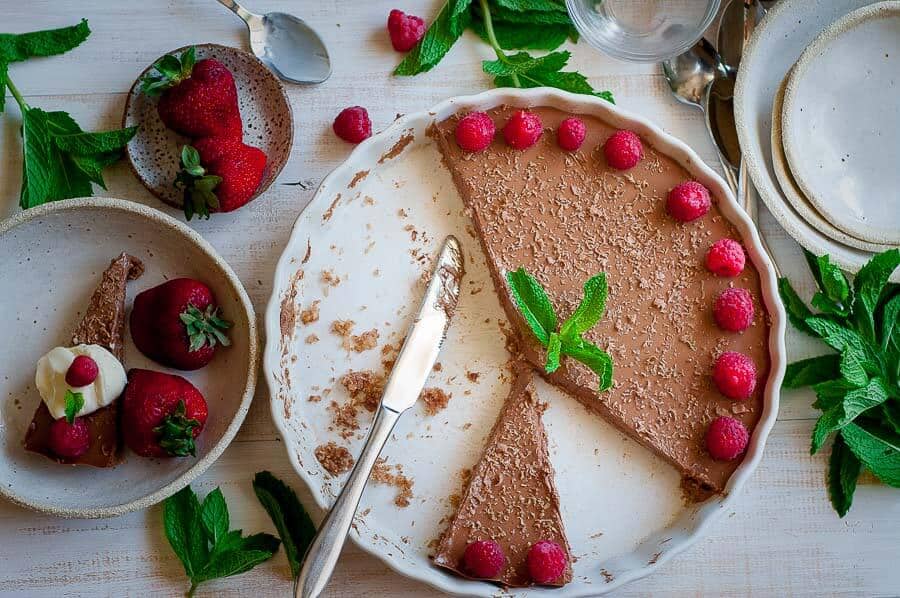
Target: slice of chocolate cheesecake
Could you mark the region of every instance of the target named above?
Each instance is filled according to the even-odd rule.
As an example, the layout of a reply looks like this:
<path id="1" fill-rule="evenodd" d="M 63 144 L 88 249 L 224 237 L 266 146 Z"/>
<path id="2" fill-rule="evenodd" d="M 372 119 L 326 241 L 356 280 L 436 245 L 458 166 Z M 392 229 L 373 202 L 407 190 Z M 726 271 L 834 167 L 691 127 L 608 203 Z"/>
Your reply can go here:
<path id="1" fill-rule="evenodd" d="M 594 115 L 576 115 L 585 123 L 587 134 L 580 151 L 566 152 L 557 145 L 556 128 L 570 114 L 548 106 L 529 109 L 541 117 L 545 132 L 536 144 L 523 152 L 509 147 L 499 133 L 514 108 L 500 107 L 488 111 L 499 132 L 490 146 L 480 153 L 465 153 L 457 144 L 453 133 L 460 114 L 435 125 L 433 132 L 482 245 L 498 295 L 517 332 L 524 357 L 543 373 L 546 358 L 511 296 L 505 274 L 522 267 L 543 285 L 562 322 L 577 308 L 586 279 L 605 271 L 609 287 L 606 316 L 584 336 L 610 354 L 614 363 L 613 388 L 599 393 L 597 376 L 583 364 L 563 356 L 561 367 L 545 378 L 578 398 L 584 405 L 678 468 L 690 497 L 699 500 L 722 490 L 741 460 L 716 461 L 705 451 L 704 435 L 712 419 L 725 415 L 739 419 L 752 434 L 763 408 L 761 383 L 749 399 L 735 402 L 720 395 L 711 380 L 712 363 L 723 350 L 738 351 L 751 357 L 764 381 L 769 368 L 767 319 L 761 301 L 759 274 L 749 261 L 741 274 L 733 278 L 718 277 L 704 268 L 704 255 L 712 243 L 722 238 L 741 239 L 736 230 L 720 213 L 716 197 L 708 214 L 694 222 L 680 223 L 665 213 L 667 191 L 691 178 L 685 169 L 643 139 L 644 155 L 636 167 L 621 172 L 608 166 L 601 147 L 616 129 Z M 751 326 L 740 334 L 721 330 L 712 319 L 712 306 L 719 293 L 730 286 L 746 288 L 753 298 L 757 312 Z"/>
<path id="2" fill-rule="evenodd" d="M 143 272 L 143 264 L 139 259 L 123 253 L 114 259 L 103 273 L 99 284 L 93 293 L 86 312 L 72 334 L 72 345 L 100 345 L 112 353 L 122 363 L 124 359 L 124 329 L 126 313 L 126 283 L 141 276 Z M 76 458 L 65 458 L 54 454 L 50 447 L 50 428 L 54 420 L 45 402 L 41 400 L 26 434 L 25 446 L 27 450 L 42 454 L 60 463 L 71 464 L 84 464 L 99 467 L 111 467 L 121 461 L 121 436 L 119 432 L 119 399 L 83 417 L 89 431 L 90 445 L 86 453 Z"/>
<path id="3" fill-rule="evenodd" d="M 520 367 L 508 397 L 484 447 L 482 455 L 472 471 L 457 512 L 440 539 L 434 563 L 467 577 L 471 576 L 462 563 L 466 547 L 474 541 L 492 540 L 501 546 L 506 557 L 506 566 L 497 577 L 490 580 L 506 586 L 521 587 L 533 585 L 525 559 L 531 546 L 543 540 L 552 541 L 562 547 L 571 563 L 571 555 L 559 509 L 559 499 L 554 480 L 554 471 L 549 459 L 546 436 L 541 419 L 545 407 L 536 399 L 530 367 Z M 546 585 L 561 586 L 571 581 L 571 567 L 569 563 L 560 578 Z"/>

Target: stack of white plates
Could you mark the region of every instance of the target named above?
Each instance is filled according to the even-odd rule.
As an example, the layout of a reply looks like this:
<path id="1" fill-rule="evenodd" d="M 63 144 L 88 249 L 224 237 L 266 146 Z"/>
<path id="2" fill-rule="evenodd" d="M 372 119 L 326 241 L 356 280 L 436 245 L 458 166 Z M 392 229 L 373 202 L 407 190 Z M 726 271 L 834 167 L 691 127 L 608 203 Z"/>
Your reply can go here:
<path id="1" fill-rule="evenodd" d="M 874 3 L 857 0 L 781 0 L 761 22 L 742 59 L 736 97 L 736 113 L 739 137 L 754 182 L 771 212 L 794 238 L 813 253 L 831 255 L 833 260 L 854 273 L 875 253 L 900 246 L 900 23 L 900 1 Z"/>

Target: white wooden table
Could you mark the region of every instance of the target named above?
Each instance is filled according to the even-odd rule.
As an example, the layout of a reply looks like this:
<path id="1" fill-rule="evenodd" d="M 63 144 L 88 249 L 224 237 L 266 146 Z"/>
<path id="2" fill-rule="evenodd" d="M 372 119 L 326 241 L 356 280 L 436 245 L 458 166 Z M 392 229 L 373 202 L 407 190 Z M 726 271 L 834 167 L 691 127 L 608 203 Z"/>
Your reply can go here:
<path id="1" fill-rule="evenodd" d="M 824 486 L 825 456 L 809 457 L 809 436 L 815 416 L 810 392 L 785 393 L 778 423 L 770 437 L 763 462 L 735 506 L 698 544 L 650 577 L 627 587 L 620 596 L 666 595 L 775 596 L 835 594 L 876 596 L 900 595 L 900 492 L 869 484 L 859 488 L 852 512 L 841 521 L 830 508 Z M 295 116 L 295 143 L 290 160 L 276 184 L 247 209 L 192 224 L 227 258 L 245 285 L 261 318 L 271 287 L 274 267 L 295 220 L 324 176 L 347 155 L 351 147 L 335 138 L 329 125 L 341 108 L 358 104 L 367 106 L 377 131 L 398 114 L 422 110 L 448 97 L 489 88 L 479 60 L 490 57 L 489 48 L 469 33 L 434 71 L 411 79 L 389 76 L 400 56 L 391 49 L 384 28 L 388 11 L 396 6 L 430 20 L 441 0 L 406 0 L 402 2 L 318 2 L 255 0 L 251 9 L 293 11 L 318 29 L 331 50 L 335 75 L 318 87 L 287 86 Z M 213 42 L 244 47 L 244 25 L 212 0 L 31 1 L 0 0 L 0 32 L 18 32 L 63 26 L 88 17 L 93 34 L 83 46 L 63 56 L 12 65 L 10 74 L 31 105 L 70 112 L 85 129 L 118 127 L 128 87 L 145 66 L 166 51 L 192 43 Z M 36 514 L 0 501 L 0 595 L 173 596 L 187 588 L 181 567 L 164 538 L 159 507 L 109 520 L 62 520 Z M 268 392 L 261 378 L 255 402 L 239 434 L 220 460 L 194 486 L 201 494 L 221 485 L 231 509 L 233 526 L 251 532 L 273 529 L 251 491 L 252 474 L 265 468 L 300 487 L 269 417 Z M 649 117 L 694 147 L 707 162 L 718 166 L 699 114 L 673 101 L 657 68 L 608 60 L 583 43 L 576 48 L 572 65 L 588 75 L 595 87 L 612 89 L 620 106 Z M 436 593 L 427 586 L 401 577 L 355 547 L 348 546 L 330 587 L 330 596 L 422 596 Z M 281 551 L 274 559 L 244 575 L 206 584 L 200 595 L 286 596 L 290 590 L 289 569 Z M 8 97 L 7 114 L 0 119 L 0 218 L 16 212 L 21 168 L 18 108 Z M 762 225 L 784 271 L 809 297 L 811 284 L 797 246 L 765 212 Z M 148 203 L 175 215 L 146 192 L 123 163 L 107 170 L 108 195 Z M 811 355 L 820 349 L 791 331 L 787 341 L 792 360 Z"/>

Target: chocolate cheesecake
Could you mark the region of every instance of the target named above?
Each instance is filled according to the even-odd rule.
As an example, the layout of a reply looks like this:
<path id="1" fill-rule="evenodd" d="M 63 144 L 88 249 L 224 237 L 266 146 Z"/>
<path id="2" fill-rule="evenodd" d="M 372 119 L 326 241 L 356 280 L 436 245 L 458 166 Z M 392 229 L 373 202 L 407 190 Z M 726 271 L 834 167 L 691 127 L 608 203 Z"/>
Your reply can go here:
<path id="1" fill-rule="evenodd" d="M 92 296 L 87 310 L 72 334 L 72 345 L 100 345 L 112 353 L 121 363 L 124 359 L 124 330 L 126 311 L 126 283 L 141 276 L 143 272 L 143 264 L 139 259 L 123 253 L 110 262 Z M 76 458 L 64 458 L 54 454 L 50 447 L 50 427 L 55 420 L 42 399 L 26 432 L 25 449 L 42 454 L 60 463 L 92 465 L 98 467 L 109 467 L 121 462 L 121 438 L 119 432 L 119 399 L 83 417 L 89 429 L 90 445 L 86 453 Z"/>
<path id="2" fill-rule="evenodd" d="M 546 436 L 541 419 L 545 407 L 536 398 L 530 366 L 520 367 L 511 391 L 489 436 L 479 460 L 472 471 L 457 512 L 441 537 L 434 563 L 469 578 L 462 564 L 463 554 L 470 543 L 481 540 L 493 540 L 501 546 L 506 557 L 506 566 L 493 581 L 509 587 L 524 587 L 532 584 L 525 558 L 531 546 L 543 540 L 553 541 L 565 550 L 571 564 L 571 555 L 559 509 L 559 498 L 554 481 L 554 471 L 549 459 Z M 572 579 L 571 565 L 567 566 L 559 579 L 548 585 L 562 586 Z"/>
<path id="3" fill-rule="evenodd" d="M 722 215 L 715 196 L 709 213 L 694 222 L 680 223 L 666 213 L 666 194 L 675 186 L 692 178 L 683 167 L 644 139 L 644 156 L 633 169 L 622 171 L 611 168 L 604 159 L 601 146 L 617 129 L 593 115 L 576 115 L 586 124 L 587 136 L 580 150 L 570 153 L 558 148 L 555 131 L 562 120 L 573 115 L 548 106 L 529 109 L 541 117 L 545 132 L 536 144 L 523 152 L 507 146 L 499 133 L 485 151 L 467 154 L 456 143 L 453 132 L 461 114 L 437 124 L 432 130 L 486 254 L 494 285 L 508 317 L 516 329 L 523 357 L 543 373 L 545 354 L 517 308 L 506 281 L 506 273 L 523 267 L 543 285 L 562 322 L 573 312 L 581 298 L 583 284 L 591 276 L 605 271 L 609 287 L 606 316 L 584 336 L 610 354 L 614 363 L 613 387 L 599 393 L 597 376 L 581 363 L 563 356 L 561 368 L 545 377 L 678 469 L 689 495 L 698 501 L 722 490 L 741 460 L 717 461 L 705 450 L 704 435 L 712 419 L 726 415 L 740 420 L 752 434 L 763 408 L 761 383 L 749 399 L 735 402 L 719 394 L 711 379 L 712 363 L 724 350 L 743 352 L 755 362 L 762 381 L 770 369 L 767 343 L 769 326 L 762 302 L 760 277 L 750 260 L 740 275 L 733 278 L 719 278 L 704 267 L 704 255 L 712 243 L 723 238 L 741 239 L 737 231 Z M 722 331 L 713 320 L 712 306 L 719 293 L 732 286 L 749 290 L 756 308 L 752 326 L 740 333 Z M 501 106 L 487 112 L 499 130 L 514 109 Z"/>

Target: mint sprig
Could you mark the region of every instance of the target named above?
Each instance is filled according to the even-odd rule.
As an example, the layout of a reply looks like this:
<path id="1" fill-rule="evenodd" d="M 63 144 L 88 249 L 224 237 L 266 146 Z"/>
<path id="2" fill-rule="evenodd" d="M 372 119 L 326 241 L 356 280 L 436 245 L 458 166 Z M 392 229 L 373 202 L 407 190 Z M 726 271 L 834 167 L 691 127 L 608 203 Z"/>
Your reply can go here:
<path id="1" fill-rule="evenodd" d="M 91 32 L 85 19 L 77 25 L 66 28 L 20 34 L 0 34 L 0 114 L 4 108 L 5 89 L 9 89 L 22 113 L 23 173 L 19 205 L 25 209 L 56 200 L 93 195 L 93 183 L 106 189 L 101 170 L 122 158 L 124 147 L 137 131 L 136 127 L 98 133 L 84 132 L 68 113 L 60 111 L 48 112 L 28 105 L 8 74 L 8 63 L 22 61 L 35 57 L 49 56 L 63 53 L 76 47 L 86 39 Z"/>
<path id="2" fill-rule="evenodd" d="M 66 420 L 69 424 L 73 423 L 77 415 L 84 406 L 85 401 L 82 393 L 74 392 L 68 388 L 64 395 L 65 415 Z"/>
<path id="3" fill-rule="evenodd" d="M 498 60 L 483 61 L 483 71 L 492 76 L 497 87 L 510 87 L 525 88 L 548 86 L 576 93 L 598 96 L 610 102 L 615 102 L 609 91 L 596 92 L 582 73 L 563 70 L 570 56 L 568 51 L 556 52 L 537 58 L 526 52 L 507 54 L 505 50 L 555 50 L 567 40 L 577 41 L 578 35 L 572 23 L 563 0 L 447 0 L 422 39 L 407 55 L 394 71 L 394 75 L 409 76 L 428 71 L 439 63 L 468 27 L 492 47 Z"/>
<path id="4" fill-rule="evenodd" d="M 163 518 L 165 533 L 170 545 L 182 564 L 191 584 L 187 595 L 192 597 L 200 583 L 213 579 L 240 574 L 271 558 L 278 549 L 279 540 L 270 534 L 261 533 L 244 537 L 241 530 L 229 530 L 230 525 L 228 508 L 221 490 L 217 488 L 208 494 L 201 504 L 191 487 L 187 486 L 176 494 L 166 499 L 163 506 Z"/>
<path id="5" fill-rule="evenodd" d="M 783 384 L 785 388 L 812 387 L 817 396 L 813 406 L 823 412 L 813 430 L 810 453 L 817 453 L 832 435 L 834 439 L 828 470 L 828 489 L 831 503 L 842 518 L 851 506 L 857 478 L 865 467 L 887 485 L 900 488 L 900 285 L 887 283 L 891 275 L 900 265 L 900 251 L 893 249 L 874 256 L 857 274 L 851 286 L 842 272 L 827 256 L 817 257 L 806 251 L 806 259 L 818 288 L 811 301 L 818 314 L 804 304 L 787 279 L 779 279 L 779 290 L 790 320 L 795 327 L 819 338 L 836 352 L 792 363 L 788 366 Z"/>
<path id="6" fill-rule="evenodd" d="M 253 481 L 253 489 L 258 499 L 269 515 L 281 539 L 294 578 L 298 575 L 307 549 L 316 534 L 316 528 L 294 492 L 289 486 L 268 471 L 263 471 L 256 474 Z"/>
<path id="7" fill-rule="evenodd" d="M 538 281 L 523 268 L 507 273 L 506 279 L 515 302 L 536 339 L 547 349 L 545 371 L 550 374 L 557 370 L 563 355 L 576 359 L 596 373 L 599 379 L 599 388 L 602 393 L 612 386 L 613 365 L 611 356 L 582 336 L 603 317 L 608 290 L 605 274 L 601 273 L 590 278 L 584 285 L 584 296 L 576 309 L 557 331 L 558 318 L 545 291 Z"/>

